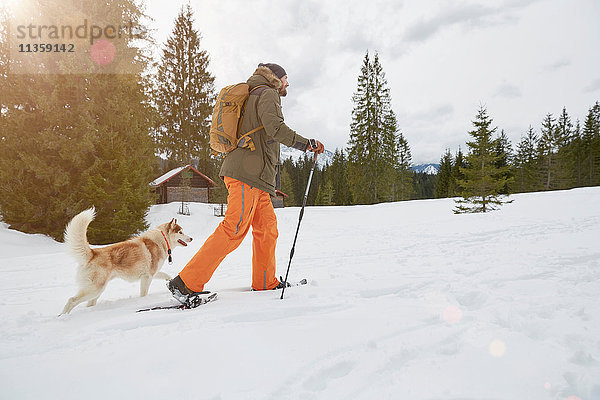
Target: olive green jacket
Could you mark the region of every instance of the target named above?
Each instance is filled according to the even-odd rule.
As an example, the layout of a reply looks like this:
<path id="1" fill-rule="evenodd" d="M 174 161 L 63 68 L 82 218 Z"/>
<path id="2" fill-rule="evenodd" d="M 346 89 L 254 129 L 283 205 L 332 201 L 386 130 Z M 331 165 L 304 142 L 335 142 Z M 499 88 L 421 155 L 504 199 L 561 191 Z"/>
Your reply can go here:
<path id="1" fill-rule="evenodd" d="M 220 172 L 221 177 L 230 177 L 269 193 L 274 197 L 276 186 L 276 174 L 279 163 L 280 143 L 306 152 L 308 145 L 308 140 L 295 132 L 284 123 L 279 92 L 282 84 L 280 79 L 266 67 L 259 67 L 247 81 L 251 90 L 261 85 L 266 85 L 266 88 L 260 87 L 252 92 L 247 101 L 239 135 L 246 133 L 262 125 L 264 128 L 250 134 L 255 147 L 254 152 L 248 148 L 238 148 L 227 154 L 223 162 Z"/>

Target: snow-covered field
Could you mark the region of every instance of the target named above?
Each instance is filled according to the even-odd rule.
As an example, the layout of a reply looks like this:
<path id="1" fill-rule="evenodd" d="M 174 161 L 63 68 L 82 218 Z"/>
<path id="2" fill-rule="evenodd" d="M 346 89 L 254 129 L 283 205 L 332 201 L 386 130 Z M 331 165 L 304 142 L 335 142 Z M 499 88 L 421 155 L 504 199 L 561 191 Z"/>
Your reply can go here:
<path id="1" fill-rule="evenodd" d="M 290 279 L 308 278 L 308 286 L 289 288 L 283 301 L 279 292 L 250 292 L 251 235 L 219 268 L 206 289 L 220 292 L 218 301 L 190 311 L 169 310 L 135 314 L 136 309 L 171 300 L 163 281 L 153 281 L 148 297 L 138 298 L 139 285 L 117 280 L 111 282 L 95 307 L 77 306 L 70 315 L 57 317 L 67 299 L 75 293 L 75 262 L 65 254 L 63 245 L 41 235 L 27 235 L 0 227 L 0 399 L 497 399 L 600 400 L 600 187 L 567 191 L 518 195 L 498 212 L 475 215 L 453 215 L 453 200 L 426 200 L 372 206 L 307 208 L 300 232 Z M 195 240 L 189 248 L 176 248 L 173 265 L 164 264 L 163 271 L 175 276 L 220 221 L 206 204 L 192 204 L 190 217 L 177 216 L 180 224 Z M 285 273 L 299 208 L 278 210 L 280 238 L 277 250 L 279 273 Z M 152 227 L 176 217 L 177 203 L 152 207 L 149 218 Z"/>

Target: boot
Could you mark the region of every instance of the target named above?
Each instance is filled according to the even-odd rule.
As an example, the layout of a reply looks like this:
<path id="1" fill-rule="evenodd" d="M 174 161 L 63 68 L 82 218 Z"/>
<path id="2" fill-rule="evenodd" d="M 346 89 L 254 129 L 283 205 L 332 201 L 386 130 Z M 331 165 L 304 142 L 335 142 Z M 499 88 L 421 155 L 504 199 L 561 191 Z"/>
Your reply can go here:
<path id="1" fill-rule="evenodd" d="M 188 288 L 182 280 L 178 274 L 176 277 L 172 279 L 167 282 L 167 286 L 169 290 L 176 299 L 183 304 L 187 304 L 188 300 L 191 296 L 197 296 L 195 295 L 210 293 L 208 292 L 195 292 Z"/>

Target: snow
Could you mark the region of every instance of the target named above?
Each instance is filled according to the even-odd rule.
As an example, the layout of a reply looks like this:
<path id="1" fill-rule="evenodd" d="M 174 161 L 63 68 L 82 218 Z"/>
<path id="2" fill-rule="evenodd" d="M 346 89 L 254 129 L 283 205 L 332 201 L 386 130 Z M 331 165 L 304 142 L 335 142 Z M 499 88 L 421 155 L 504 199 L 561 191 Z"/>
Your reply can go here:
<path id="1" fill-rule="evenodd" d="M 420 173 L 424 173 L 430 175 L 435 175 L 437 174 L 440 167 L 440 165 L 438 164 L 434 164 L 431 163 L 427 164 L 423 164 L 413 165 L 412 170 L 415 172 Z"/>
<path id="2" fill-rule="evenodd" d="M 307 153 L 284 145 L 280 145 L 280 159 L 282 163 L 287 159 L 292 159 L 292 161 L 297 162 L 307 154 L 311 160 L 314 154 L 309 152 Z M 322 169 L 329 165 L 333 164 L 334 157 L 334 153 L 328 150 L 323 151 L 325 152 L 318 156 L 317 163 L 319 168 Z"/>
<path id="3" fill-rule="evenodd" d="M 430 165 L 426 168 L 425 168 L 423 172 L 430 175 L 434 175 L 438 173 L 438 170 L 435 166 L 431 165 Z"/>
<path id="4" fill-rule="evenodd" d="M 27 235 L 0 227 L 0 393 L 2 399 L 59 398 L 63 399 L 164 398 L 199 399 L 527 399 L 600 400 L 600 188 L 585 188 L 568 191 L 514 195 L 514 202 L 488 214 L 454 215 L 452 199 L 426 200 L 355 207 L 308 207 L 303 220 L 289 278 L 308 278 L 308 285 L 286 289 L 284 301 L 279 299 L 280 291 L 250 292 L 251 235 L 223 263 L 205 289 L 219 291 L 219 299 L 193 311 L 166 310 L 136 314 L 134 310 L 172 301 L 163 281 L 153 281 L 148 297 L 138 298 L 139 284 L 114 279 L 94 307 L 77 306 L 70 315 L 57 317 L 67 299 L 75 293 L 75 262 L 65 254 L 64 245 L 40 235 Z M 152 207 L 148 218 L 153 227 L 174 217 L 195 240 L 189 247 L 174 249 L 174 265 L 164 264 L 163 271 L 175 276 L 222 219 L 213 216 L 211 205 L 190 203 L 191 216 L 176 215 L 177 203 Z M 280 237 L 277 249 L 278 272 L 284 275 L 300 209 L 296 208 L 277 209 Z"/>
<path id="5" fill-rule="evenodd" d="M 166 181 L 172 177 L 176 175 L 184 169 L 188 167 L 189 167 L 189 165 L 185 165 L 171 170 L 162 175 L 151 182 L 150 186 L 157 186 Z"/>

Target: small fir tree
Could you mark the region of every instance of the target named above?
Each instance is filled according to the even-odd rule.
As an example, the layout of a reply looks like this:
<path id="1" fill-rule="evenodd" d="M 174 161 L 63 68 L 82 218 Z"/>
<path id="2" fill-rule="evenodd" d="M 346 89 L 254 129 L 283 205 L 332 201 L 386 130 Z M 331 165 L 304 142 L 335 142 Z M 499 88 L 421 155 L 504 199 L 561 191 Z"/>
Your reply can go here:
<path id="1" fill-rule="evenodd" d="M 458 183 L 463 188 L 462 199 L 456 201 L 455 213 L 463 213 L 486 212 L 496 209 L 503 204 L 509 202 L 501 198 L 499 191 L 506 186 L 508 180 L 505 175 L 509 167 L 499 168 L 495 165 L 502 156 L 496 153 L 497 141 L 493 136 L 497 128 L 491 128 L 492 120 L 488 115 L 485 107 L 481 106 L 473 122 L 475 129 L 469 132 L 474 141 L 467 142 L 469 152 L 466 158 L 468 167 L 462 169 L 465 178 Z"/>

